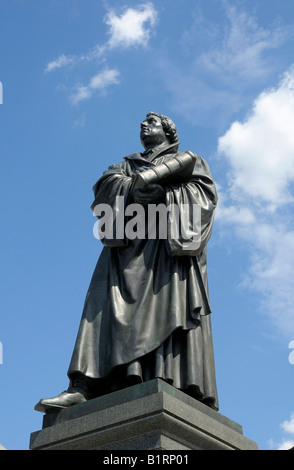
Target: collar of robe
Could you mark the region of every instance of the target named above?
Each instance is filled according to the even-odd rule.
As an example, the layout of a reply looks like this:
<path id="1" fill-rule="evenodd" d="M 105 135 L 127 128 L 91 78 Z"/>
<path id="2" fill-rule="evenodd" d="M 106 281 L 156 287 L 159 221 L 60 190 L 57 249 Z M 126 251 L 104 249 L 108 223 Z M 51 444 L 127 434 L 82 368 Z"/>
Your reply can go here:
<path id="1" fill-rule="evenodd" d="M 179 144 L 181 143 L 177 142 L 160 148 L 156 148 L 147 150 L 141 153 L 135 153 L 128 156 L 124 157 L 124 159 L 131 160 L 135 160 L 152 161 L 158 157 L 165 153 L 177 153 L 178 149 Z"/>

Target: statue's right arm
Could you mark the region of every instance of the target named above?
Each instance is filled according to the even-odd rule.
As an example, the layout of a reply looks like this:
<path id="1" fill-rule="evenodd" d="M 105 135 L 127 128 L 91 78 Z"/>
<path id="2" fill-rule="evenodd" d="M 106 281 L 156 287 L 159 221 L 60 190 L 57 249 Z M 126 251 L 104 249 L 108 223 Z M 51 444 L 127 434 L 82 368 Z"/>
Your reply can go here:
<path id="1" fill-rule="evenodd" d="M 101 203 L 106 203 L 112 205 L 115 201 L 116 196 L 123 196 L 126 198 L 128 197 L 132 182 L 132 177 L 130 173 L 129 164 L 126 162 L 121 162 L 123 163 L 111 165 L 103 174 L 101 178 L 97 181 L 93 188 L 95 199 L 91 207 Z"/>

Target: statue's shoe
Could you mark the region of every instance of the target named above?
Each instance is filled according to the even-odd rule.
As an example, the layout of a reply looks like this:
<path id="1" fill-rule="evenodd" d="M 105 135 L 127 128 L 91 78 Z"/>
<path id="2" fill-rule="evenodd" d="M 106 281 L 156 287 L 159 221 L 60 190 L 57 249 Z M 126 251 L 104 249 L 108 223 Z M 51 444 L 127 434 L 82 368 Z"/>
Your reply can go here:
<path id="1" fill-rule="evenodd" d="M 87 401 L 86 397 L 79 391 L 73 389 L 71 390 L 69 389 L 52 398 L 48 398 L 42 399 L 35 405 L 34 409 L 41 412 L 46 413 L 54 410 L 55 409 L 67 408 L 74 405 L 82 403 Z"/>

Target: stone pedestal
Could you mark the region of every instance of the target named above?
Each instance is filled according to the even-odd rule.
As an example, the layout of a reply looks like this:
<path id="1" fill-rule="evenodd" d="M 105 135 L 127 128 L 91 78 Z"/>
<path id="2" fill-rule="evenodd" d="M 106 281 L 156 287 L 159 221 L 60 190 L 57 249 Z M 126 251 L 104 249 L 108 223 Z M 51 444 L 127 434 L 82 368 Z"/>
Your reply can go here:
<path id="1" fill-rule="evenodd" d="M 217 412 L 164 382 L 158 379 L 130 387 L 57 412 L 45 414 L 43 420 L 43 429 L 31 434 L 30 450 L 170 450 L 180 451 L 193 450 L 257 450 L 257 444 L 243 435 L 241 426 Z"/>

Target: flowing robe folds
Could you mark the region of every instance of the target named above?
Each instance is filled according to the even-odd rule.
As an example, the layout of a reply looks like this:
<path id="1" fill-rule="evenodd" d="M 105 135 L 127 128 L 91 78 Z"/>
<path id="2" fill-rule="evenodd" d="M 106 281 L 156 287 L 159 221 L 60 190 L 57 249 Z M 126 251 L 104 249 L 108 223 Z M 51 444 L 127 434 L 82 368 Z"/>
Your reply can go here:
<path id="1" fill-rule="evenodd" d="M 208 165 L 201 157 L 197 156 L 193 173 L 189 181 L 165 186 L 165 205 L 172 209 L 167 214 L 167 229 L 165 237 L 143 237 L 131 239 L 121 230 L 122 211 L 128 213 L 127 208 L 133 202 L 131 188 L 134 176 L 139 172 L 174 158 L 178 147 L 171 145 L 147 158 L 142 154 L 131 154 L 121 163 L 110 166 L 93 188 L 95 197 L 92 207 L 94 211 L 101 204 L 108 204 L 114 211 L 112 236 L 102 238 L 104 246 L 96 267 L 87 293 L 82 317 L 68 373 L 70 378 L 81 376 L 92 380 L 97 386 L 96 395 L 134 383 L 159 377 L 218 410 L 218 404 L 208 294 L 206 259 L 206 246 L 211 234 L 217 196 L 215 186 Z M 188 217 L 188 232 L 195 237 L 191 240 L 173 236 L 177 215 L 181 218 L 181 210 L 175 211 L 184 204 L 190 209 Z M 196 225 L 192 219 L 193 206 L 201 209 L 196 212 L 200 217 Z M 121 202 L 117 207 L 118 195 Z M 124 219 L 126 225 L 130 217 Z M 121 223 L 116 224 L 118 216 Z"/>

